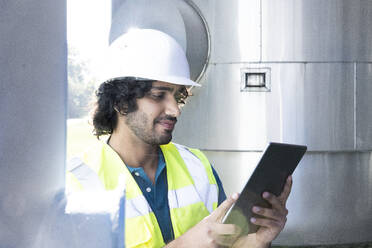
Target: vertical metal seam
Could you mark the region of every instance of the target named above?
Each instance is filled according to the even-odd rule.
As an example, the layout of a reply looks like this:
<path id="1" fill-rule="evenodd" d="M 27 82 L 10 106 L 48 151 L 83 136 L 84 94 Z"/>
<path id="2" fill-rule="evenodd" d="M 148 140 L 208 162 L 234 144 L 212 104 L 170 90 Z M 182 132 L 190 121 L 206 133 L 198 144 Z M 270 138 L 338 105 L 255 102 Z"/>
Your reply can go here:
<path id="1" fill-rule="evenodd" d="M 354 79 L 353 77 L 354 85 L 354 90 L 353 94 L 354 100 L 353 98 L 354 108 L 353 114 L 354 122 L 354 148 L 356 151 L 357 147 L 357 130 L 356 112 L 357 110 L 356 103 L 357 91 L 356 93 L 357 76 L 357 63 L 355 60 L 354 65 Z"/>
<path id="2" fill-rule="evenodd" d="M 262 49 L 263 51 L 262 46 L 263 48 L 262 41 L 262 0 L 260 0 L 260 57 L 259 61 L 262 62 Z"/>

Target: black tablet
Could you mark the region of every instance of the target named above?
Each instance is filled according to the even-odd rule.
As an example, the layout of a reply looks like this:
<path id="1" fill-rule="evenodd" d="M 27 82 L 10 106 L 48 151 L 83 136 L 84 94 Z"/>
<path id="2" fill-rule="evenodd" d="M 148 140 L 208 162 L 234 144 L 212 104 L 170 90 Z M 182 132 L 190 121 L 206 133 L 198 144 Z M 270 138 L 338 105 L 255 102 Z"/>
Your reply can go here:
<path id="1" fill-rule="evenodd" d="M 250 217 L 260 217 L 252 212 L 252 207 L 255 206 L 270 208 L 270 204 L 262 197 L 263 192 L 267 191 L 277 196 L 281 194 L 288 176 L 291 175 L 307 150 L 307 146 L 279 143 L 270 143 L 267 147 L 255 169 L 248 180 L 237 201 L 227 212 L 222 222 L 226 224 L 237 224 L 242 230 L 242 235 L 256 232 L 259 227 L 250 222 Z"/>

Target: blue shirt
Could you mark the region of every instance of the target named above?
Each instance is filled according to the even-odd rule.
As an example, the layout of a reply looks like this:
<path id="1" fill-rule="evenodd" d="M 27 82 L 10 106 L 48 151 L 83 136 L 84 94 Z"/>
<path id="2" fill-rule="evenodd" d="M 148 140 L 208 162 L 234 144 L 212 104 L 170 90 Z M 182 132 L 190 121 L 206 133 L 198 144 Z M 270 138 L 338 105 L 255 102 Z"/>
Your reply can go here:
<path id="1" fill-rule="evenodd" d="M 174 236 L 171 222 L 170 213 L 168 202 L 168 186 L 167 181 L 166 166 L 163 154 L 159 148 L 159 154 L 158 165 L 155 176 L 155 184 L 153 184 L 144 171 L 142 167 L 133 167 L 127 166 L 133 177 L 136 181 L 155 215 L 159 224 L 163 237 L 165 243 L 167 243 L 174 239 Z M 218 200 L 218 205 L 223 202 L 226 198 L 225 192 L 224 192 L 221 181 L 213 167 L 212 166 L 213 173 L 216 179 L 219 191 Z"/>

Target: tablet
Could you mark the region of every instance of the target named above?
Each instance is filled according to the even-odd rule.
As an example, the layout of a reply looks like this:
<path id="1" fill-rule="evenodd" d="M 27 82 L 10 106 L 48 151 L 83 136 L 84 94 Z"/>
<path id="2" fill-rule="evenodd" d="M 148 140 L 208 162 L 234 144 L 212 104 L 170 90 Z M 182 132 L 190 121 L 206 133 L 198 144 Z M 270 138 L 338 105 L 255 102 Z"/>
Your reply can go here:
<path id="1" fill-rule="evenodd" d="M 280 195 L 284 187 L 287 177 L 291 175 L 307 150 L 307 146 L 279 143 L 270 143 L 267 147 L 251 176 L 248 180 L 237 201 L 228 211 L 222 221 L 224 224 L 237 224 L 242 230 L 242 235 L 245 235 L 256 232 L 259 227 L 250 222 L 251 217 L 263 218 L 255 214 L 251 211 L 253 206 L 259 206 L 267 208 L 272 207 L 267 201 L 263 199 L 262 194 L 266 191 L 278 196 Z"/>

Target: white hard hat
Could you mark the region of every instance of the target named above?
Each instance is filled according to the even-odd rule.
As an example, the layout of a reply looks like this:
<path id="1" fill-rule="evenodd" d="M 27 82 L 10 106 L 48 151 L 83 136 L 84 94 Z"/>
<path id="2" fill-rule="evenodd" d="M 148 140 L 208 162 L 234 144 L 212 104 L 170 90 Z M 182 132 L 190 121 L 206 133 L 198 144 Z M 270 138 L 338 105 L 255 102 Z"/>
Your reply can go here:
<path id="1" fill-rule="evenodd" d="M 106 79 L 129 77 L 133 77 L 166 82 L 179 85 L 192 86 L 201 86 L 190 79 L 189 65 L 184 51 L 174 38 L 160 31 L 152 29 L 134 29 L 116 39 L 109 48 L 109 58 Z"/>

